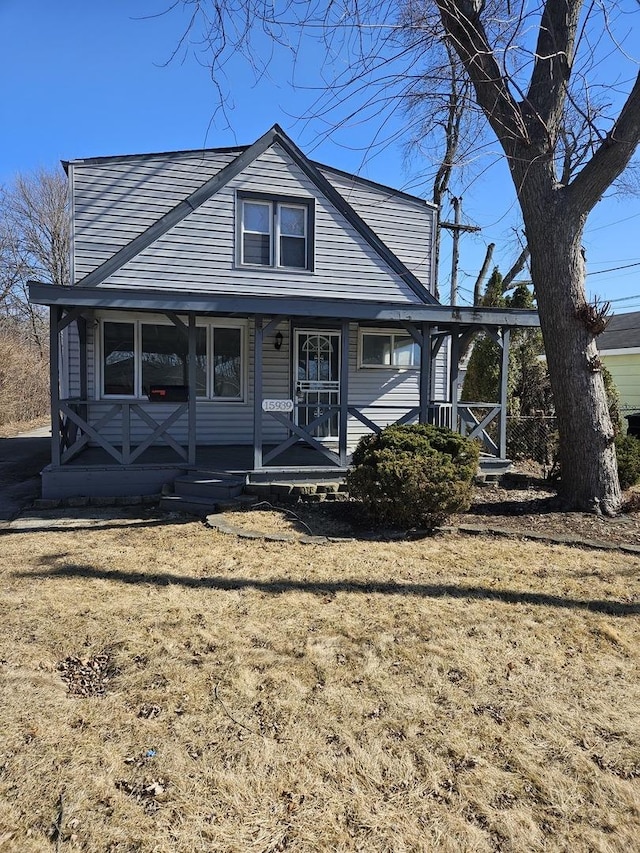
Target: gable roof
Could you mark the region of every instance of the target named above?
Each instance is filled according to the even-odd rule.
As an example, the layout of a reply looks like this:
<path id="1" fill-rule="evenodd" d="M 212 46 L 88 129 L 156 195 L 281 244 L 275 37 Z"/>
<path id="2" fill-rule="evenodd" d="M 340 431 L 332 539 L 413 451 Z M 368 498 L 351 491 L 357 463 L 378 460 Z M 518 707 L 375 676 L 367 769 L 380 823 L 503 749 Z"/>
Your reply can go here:
<path id="1" fill-rule="evenodd" d="M 383 242 L 370 227 L 284 132 L 277 124 L 252 145 L 244 149 L 228 164 L 182 201 L 77 283 L 85 287 L 94 287 L 100 284 L 193 212 L 225 186 L 274 144 L 278 144 L 378 255 L 408 286 L 421 302 L 427 304 L 439 304 L 436 299 L 407 267 Z"/>
<path id="2" fill-rule="evenodd" d="M 629 313 L 613 315 L 610 319 L 605 330 L 597 340 L 598 348 L 600 352 L 612 350 L 635 348 L 640 348 L 640 312 L 631 312 Z"/>

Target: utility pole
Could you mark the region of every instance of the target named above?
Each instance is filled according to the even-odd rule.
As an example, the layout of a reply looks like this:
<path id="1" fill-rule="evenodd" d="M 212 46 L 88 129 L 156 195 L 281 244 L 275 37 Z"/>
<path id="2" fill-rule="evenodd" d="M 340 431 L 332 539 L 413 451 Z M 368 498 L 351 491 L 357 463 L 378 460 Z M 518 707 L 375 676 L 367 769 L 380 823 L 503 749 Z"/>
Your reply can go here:
<path id="1" fill-rule="evenodd" d="M 461 232 L 472 233 L 482 230 L 476 226 L 465 225 L 461 223 L 461 215 L 462 197 L 452 197 L 452 204 L 454 212 L 454 222 L 441 222 L 441 227 L 445 228 L 452 231 L 453 247 L 452 257 L 451 286 L 450 305 L 456 305 L 458 293 L 457 284 L 457 279 L 459 256 L 459 237 Z"/>

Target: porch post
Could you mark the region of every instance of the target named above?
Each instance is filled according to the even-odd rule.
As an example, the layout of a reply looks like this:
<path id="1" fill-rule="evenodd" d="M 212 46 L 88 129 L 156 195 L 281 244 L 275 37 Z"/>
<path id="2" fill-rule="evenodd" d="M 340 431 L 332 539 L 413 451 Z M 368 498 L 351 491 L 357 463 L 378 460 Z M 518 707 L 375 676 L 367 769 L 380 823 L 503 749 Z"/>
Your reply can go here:
<path id="1" fill-rule="evenodd" d="M 76 321 L 79 345 L 80 379 L 80 393 L 81 404 L 79 408 L 79 413 L 86 422 L 88 418 L 88 381 L 87 358 L 87 319 L 83 316 L 79 316 Z"/>
<path id="2" fill-rule="evenodd" d="M 419 393 L 420 405 L 419 422 L 425 424 L 429 422 L 429 409 L 431 393 L 431 367 L 432 363 L 431 354 L 431 336 L 430 338 L 431 327 L 426 323 L 421 323 L 421 329 L 422 341 L 420 353 L 420 380 Z"/>
<path id="3" fill-rule="evenodd" d="M 50 391 L 51 405 L 52 465 L 59 468 L 61 461 L 60 426 L 60 416 L 59 405 L 60 401 L 59 386 L 59 343 L 58 326 L 61 315 L 61 309 L 56 306 L 50 306 Z"/>
<path id="4" fill-rule="evenodd" d="M 255 315 L 254 349 L 254 437 L 254 470 L 262 468 L 263 460 L 262 425 L 263 370 L 263 319 L 262 315 Z"/>
<path id="5" fill-rule="evenodd" d="M 189 390 L 188 395 L 188 465 L 196 465 L 196 435 L 197 395 L 196 386 L 197 382 L 196 369 L 196 335 L 195 314 L 189 312 L 188 319 L 188 386 Z"/>
<path id="6" fill-rule="evenodd" d="M 348 404 L 349 350 L 349 324 L 348 320 L 342 320 L 341 348 L 340 373 L 340 401 L 339 424 L 339 450 L 340 466 L 345 467 L 347 463 L 347 442 L 348 420 Z"/>
<path id="7" fill-rule="evenodd" d="M 450 385 L 451 407 L 451 429 L 458 432 L 458 407 L 459 385 L 459 363 L 460 351 L 458 330 L 454 328 L 451 332 L 451 364 Z"/>
<path id="8" fill-rule="evenodd" d="M 506 437 L 507 415 L 508 372 L 509 363 L 510 331 L 510 327 L 502 327 L 502 348 L 501 361 L 500 384 L 500 399 L 499 434 L 499 455 L 501 459 L 506 459 L 507 455 L 507 441 Z"/>
<path id="9" fill-rule="evenodd" d="M 85 317 L 79 316 L 76 321 L 79 343 L 80 377 L 80 397 L 83 402 L 86 402 L 88 398 L 87 363 L 87 322 Z"/>

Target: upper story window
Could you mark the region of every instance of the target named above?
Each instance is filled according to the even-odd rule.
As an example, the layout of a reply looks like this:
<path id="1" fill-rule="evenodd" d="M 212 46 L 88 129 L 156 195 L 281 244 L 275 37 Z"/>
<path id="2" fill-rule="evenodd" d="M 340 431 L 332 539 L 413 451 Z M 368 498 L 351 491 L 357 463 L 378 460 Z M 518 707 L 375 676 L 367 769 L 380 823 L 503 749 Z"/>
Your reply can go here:
<path id="1" fill-rule="evenodd" d="M 238 215 L 238 261 L 240 265 L 257 266 L 298 270 L 313 270 L 314 247 L 314 210 L 313 199 L 260 195 L 253 193 L 238 193 Z"/>

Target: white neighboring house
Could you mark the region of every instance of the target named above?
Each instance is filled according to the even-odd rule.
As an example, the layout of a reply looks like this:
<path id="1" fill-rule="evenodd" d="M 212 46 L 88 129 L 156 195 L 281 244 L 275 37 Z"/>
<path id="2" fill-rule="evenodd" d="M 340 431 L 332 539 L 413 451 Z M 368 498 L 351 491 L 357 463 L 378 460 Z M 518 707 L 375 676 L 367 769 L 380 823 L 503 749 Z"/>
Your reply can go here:
<path id="1" fill-rule="evenodd" d="M 344 473 L 357 439 L 390 423 L 428 422 L 447 425 L 483 440 L 487 453 L 503 463 L 506 444 L 506 369 L 510 328 L 538 324 L 536 312 L 444 306 L 435 299 L 434 243 L 438 220 L 436 207 L 424 200 L 309 160 L 277 125 L 248 147 L 81 159 L 64 163 L 70 183 L 72 226 L 72 284 L 66 288 L 30 282 L 30 299 L 51 308 L 52 462 L 43 473 L 43 497 L 153 493 L 182 474 L 202 470 L 231 473 L 244 479 L 334 476 Z M 458 402 L 458 352 L 461 341 L 482 327 L 504 345 L 502 399 L 481 413 Z"/>

